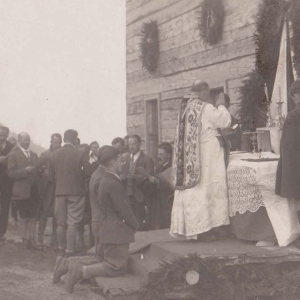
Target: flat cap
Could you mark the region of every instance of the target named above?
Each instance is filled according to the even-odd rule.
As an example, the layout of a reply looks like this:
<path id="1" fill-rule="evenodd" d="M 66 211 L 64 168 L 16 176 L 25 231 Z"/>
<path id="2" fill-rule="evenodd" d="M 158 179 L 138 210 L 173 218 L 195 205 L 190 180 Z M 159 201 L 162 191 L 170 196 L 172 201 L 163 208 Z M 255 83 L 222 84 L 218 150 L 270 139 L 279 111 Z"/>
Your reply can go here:
<path id="1" fill-rule="evenodd" d="M 105 145 L 101 147 L 98 152 L 98 159 L 101 163 L 105 163 L 114 158 L 117 158 L 120 152 L 113 147 L 108 145 Z"/>

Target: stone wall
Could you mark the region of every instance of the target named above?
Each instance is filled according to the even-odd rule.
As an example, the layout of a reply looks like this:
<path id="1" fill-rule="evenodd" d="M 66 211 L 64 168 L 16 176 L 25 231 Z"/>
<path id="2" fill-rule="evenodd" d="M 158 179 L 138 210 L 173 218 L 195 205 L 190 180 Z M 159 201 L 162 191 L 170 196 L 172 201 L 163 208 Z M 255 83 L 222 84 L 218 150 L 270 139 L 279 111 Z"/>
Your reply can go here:
<path id="1" fill-rule="evenodd" d="M 197 29 L 197 21 L 202 0 L 127 0 L 127 31 L 126 35 L 127 47 L 127 125 L 128 133 L 138 133 L 145 139 L 145 100 L 160 99 L 160 141 L 172 141 L 177 121 L 177 113 L 181 97 L 186 93 L 194 80 L 199 79 L 207 81 L 212 88 L 224 87 L 225 92 L 229 94 L 232 103 L 231 111 L 234 116 L 239 117 L 239 111 L 240 95 L 239 90 L 248 73 L 254 68 L 255 60 L 255 51 L 253 39 L 253 35 L 255 28 L 255 20 L 260 0 L 224 0 L 225 12 L 225 18 L 223 38 L 220 42 L 212 47 L 203 45 Z M 139 56 L 139 35 L 143 23 L 151 20 L 156 20 L 159 28 L 160 52 L 158 67 L 155 73 L 151 74 L 143 68 Z"/>

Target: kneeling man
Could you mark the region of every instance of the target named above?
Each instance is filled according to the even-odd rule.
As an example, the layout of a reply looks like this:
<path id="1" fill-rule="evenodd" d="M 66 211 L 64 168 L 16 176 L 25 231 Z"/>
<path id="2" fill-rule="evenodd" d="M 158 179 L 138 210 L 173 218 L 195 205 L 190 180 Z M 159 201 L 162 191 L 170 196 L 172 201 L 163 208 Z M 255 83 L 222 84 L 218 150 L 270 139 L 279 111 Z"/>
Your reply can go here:
<path id="1" fill-rule="evenodd" d="M 120 276 L 126 273 L 129 255 L 129 243 L 134 242 L 134 230 L 138 230 L 138 222 L 130 206 L 126 191 L 118 175 L 121 171 L 121 161 L 119 153 L 116 149 L 110 146 L 103 146 L 99 151 L 100 162 L 105 168 L 105 174 L 99 185 L 98 198 L 101 209 L 101 220 L 99 226 L 99 239 L 100 243 L 98 249 L 99 262 L 91 265 L 84 265 L 84 263 L 79 261 L 70 261 L 68 272 L 65 282 L 66 289 L 69 293 L 73 292 L 75 283 L 83 279 L 88 279 L 92 277 L 99 277 L 103 276 L 112 277 Z"/>

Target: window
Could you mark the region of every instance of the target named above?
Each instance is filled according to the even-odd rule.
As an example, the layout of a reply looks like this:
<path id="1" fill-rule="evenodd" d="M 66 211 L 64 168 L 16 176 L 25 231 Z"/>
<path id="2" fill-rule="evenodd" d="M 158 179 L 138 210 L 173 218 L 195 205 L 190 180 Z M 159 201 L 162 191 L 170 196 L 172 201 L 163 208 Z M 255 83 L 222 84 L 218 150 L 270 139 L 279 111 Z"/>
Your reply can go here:
<path id="1" fill-rule="evenodd" d="M 212 100 L 211 104 L 213 104 L 215 106 L 217 99 L 218 101 L 219 94 L 224 93 L 224 87 L 217 87 L 219 88 L 215 88 L 211 89 L 210 95 L 211 97 L 211 102 Z"/>

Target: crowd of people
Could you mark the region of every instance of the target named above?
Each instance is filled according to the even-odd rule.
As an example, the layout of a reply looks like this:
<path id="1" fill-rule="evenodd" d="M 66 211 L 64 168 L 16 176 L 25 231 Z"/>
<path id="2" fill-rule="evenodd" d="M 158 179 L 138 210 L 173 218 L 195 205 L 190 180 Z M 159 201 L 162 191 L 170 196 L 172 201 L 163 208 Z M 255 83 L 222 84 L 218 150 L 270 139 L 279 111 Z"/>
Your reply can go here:
<path id="1" fill-rule="evenodd" d="M 227 178 L 226 170 L 228 165 L 230 149 L 236 150 L 239 146 L 237 140 L 231 137 L 234 120 L 228 111 L 229 97 L 222 93 L 215 104 L 210 103 L 210 88 L 206 82 L 196 80 L 191 87 L 191 94 L 183 98 L 179 113 L 179 121 L 173 146 L 167 142 L 160 143 L 157 150 L 157 160 L 142 152 L 142 141 L 140 136 L 136 134 L 113 140 L 111 144 L 100 147 L 96 141 L 89 144 L 81 144 L 76 130 L 66 130 L 63 137 L 57 133 L 51 135 L 50 148 L 39 156 L 30 149 L 30 135 L 24 132 L 18 135 L 18 146 L 9 141 L 9 128 L 0 126 L 0 187 L 1 195 L 0 240 L 4 241 L 11 204 L 14 218 L 19 218 L 23 249 L 43 250 L 45 230 L 48 218 L 52 217 L 52 233 L 51 244 L 58 247 L 59 254 L 56 261 L 53 277 L 53 283 L 58 283 L 63 275 L 67 274 L 65 281 L 67 291 L 72 293 L 75 285 L 79 280 L 99 276 L 118 276 L 126 273 L 129 254 L 129 244 L 134 241 L 134 231 L 154 230 L 169 228 L 172 236 L 198 240 L 214 234 L 214 230 L 230 223 Z M 296 81 L 291 88 L 291 95 L 297 107 L 287 117 L 283 133 L 282 153 L 277 174 L 276 193 L 282 196 L 295 199 L 299 199 L 299 173 L 291 163 L 298 164 L 299 160 L 297 152 L 300 144 L 297 137 L 299 126 L 300 81 Z M 85 246 L 85 224 L 89 227 L 89 246 L 95 245 L 96 257 L 84 257 L 78 261 L 76 254 L 84 252 Z M 36 240 L 36 226 L 38 222 L 38 232 Z"/>
<path id="2" fill-rule="evenodd" d="M 122 273 L 126 269 L 129 243 L 133 241 L 135 235 L 129 226 L 125 225 L 127 220 L 134 230 L 146 230 L 161 229 L 170 227 L 173 192 L 170 182 L 170 175 L 172 155 L 172 145 L 165 142 L 158 146 L 158 157 L 157 162 L 141 150 L 142 142 L 140 135 L 133 135 L 122 138 L 118 137 L 113 140 L 111 146 L 104 146 L 99 149 L 99 143 L 95 141 L 90 144 L 81 144 L 77 131 L 71 129 L 66 131 L 63 136 L 57 132 L 51 136 L 49 149 L 44 152 L 39 156 L 30 149 L 30 135 L 25 132 L 19 133 L 17 143 L 12 144 L 9 140 L 9 128 L 0 125 L 0 177 L 1 199 L 0 228 L 0 240 L 5 242 L 5 234 L 7 230 L 10 209 L 14 219 L 18 222 L 20 234 L 22 241 L 22 250 L 42 250 L 47 246 L 57 247 L 59 252 L 52 282 L 57 283 L 61 276 L 61 269 L 66 263 L 66 259 L 86 252 L 85 236 L 89 235 L 89 247 L 93 246 L 95 242 L 99 253 L 106 256 L 106 260 L 112 259 L 112 267 L 106 267 L 105 272 L 116 274 Z M 48 218 L 52 218 L 52 228 L 50 244 L 44 244 L 44 237 Z M 89 227 L 89 232 L 85 234 L 85 227 Z M 107 185 L 100 188 L 102 181 Z"/>

